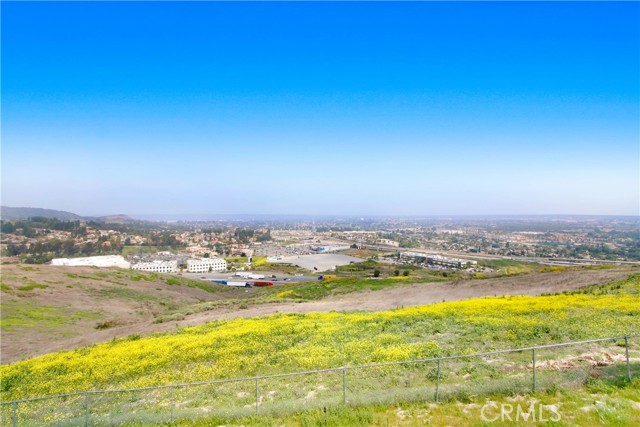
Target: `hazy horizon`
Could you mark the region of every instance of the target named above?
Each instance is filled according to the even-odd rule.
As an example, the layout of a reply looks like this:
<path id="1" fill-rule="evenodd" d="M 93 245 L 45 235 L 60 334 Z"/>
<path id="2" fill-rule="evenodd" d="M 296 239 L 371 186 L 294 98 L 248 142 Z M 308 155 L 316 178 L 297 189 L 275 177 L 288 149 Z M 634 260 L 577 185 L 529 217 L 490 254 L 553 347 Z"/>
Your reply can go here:
<path id="1" fill-rule="evenodd" d="M 6 206 L 2 206 L 17 209 L 49 209 L 77 214 L 83 217 L 97 217 L 123 215 L 136 219 L 154 221 L 203 221 L 234 218 L 254 218 L 301 219 L 312 220 L 359 219 L 377 219 L 381 218 L 394 219 L 519 219 L 529 218 L 542 219 L 548 218 L 552 219 L 569 218 L 589 219 L 596 218 L 627 218 L 640 219 L 640 215 L 609 215 L 575 214 L 510 214 L 506 213 L 500 214 L 477 214 L 473 213 L 459 214 L 412 214 L 400 215 L 365 213 L 346 214 L 326 213 L 319 214 L 309 213 L 262 213 L 258 212 L 238 213 L 146 213 L 124 212 L 104 212 L 88 213 L 64 210 L 38 206 Z"/>
<path id="2" fill-rule="evenodd" d="M 323 215 L 327 216 L 578 215 L 636 216 L 640 214 L 640 56 L 639 3 L 557 2 L 448 3 L 444 2 L 374 3 L 72 2 L 11 2 L 2 4 L 2 204 L 63 210 L 83 215 Z"/>

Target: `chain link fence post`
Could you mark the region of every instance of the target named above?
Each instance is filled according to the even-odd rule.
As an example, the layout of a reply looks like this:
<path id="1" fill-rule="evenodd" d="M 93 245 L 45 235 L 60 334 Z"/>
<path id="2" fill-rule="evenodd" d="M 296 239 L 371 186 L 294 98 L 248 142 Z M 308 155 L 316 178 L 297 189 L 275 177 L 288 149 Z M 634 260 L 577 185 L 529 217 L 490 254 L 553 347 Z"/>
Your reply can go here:
<path id="1" fill-rule="evenodd" d="M 533 381 L 532 389 L 533 393 L 535 393 L 537 384 L 536 383 L 537 378 L 536 377 L 536 350 L 534 347 L 532 350 L 532 361 Z"/>
<path id="2" fill-rule="evenodd" d="M 85 392 L 85 427 L 89 427 L 89 393 L 87 392 Z"/>
<path id="3" fill-rule="evenodd" d="M 347 385 L 346 368 L 344 368 L 343 371 L 343 406 L 347 407 L 346 406 L 347 400 L 346 402 Z"/>
<path id="4" fill-rule="evenodd" d="M 172 426 L 174 422 L 174 417 L 175 399 L 175 387 L 171 387 L 171 422 Z"/>
<path id="5" fill-rule="evenodd" d="M 255 383 L 255 389 L 256 403 L 256 407 L 255 412 L 257 416 L 259 412 L 259 389 L 258 378 L 256 378 Z"/>
<path id="6" fill-rule="evenodd" d="M 441 370 L 441 361 L 440 357 L 437 361 L 437 379 L 436 384 L 435 401 L 438 402 L 439 402 L 439 389 Z"/>
<path id="7" fill-rule="evenodd" d="M 626 357 L 627 373 L 628 379 L 630 383 L 632 379 L 630 362 L 629 353 L 629 349 L 628 336 L 625 336 L 625 353 Z"/>
<path id="8" fill-rule="evenodd" d="M 17 403 L 15 400 L 13 403 L 13 409 L 12 422 L 12 426 L 15 427 L 17 426 Z"/>

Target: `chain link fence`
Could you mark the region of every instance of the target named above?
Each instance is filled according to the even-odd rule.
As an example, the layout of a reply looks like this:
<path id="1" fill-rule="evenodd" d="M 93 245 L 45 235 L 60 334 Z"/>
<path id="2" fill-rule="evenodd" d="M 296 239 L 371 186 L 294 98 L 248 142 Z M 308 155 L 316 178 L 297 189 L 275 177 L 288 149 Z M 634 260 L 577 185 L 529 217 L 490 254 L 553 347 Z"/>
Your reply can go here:
<path id="1" fill-rule="evenodd" d="M 502 394 L 521 394 L 557 389 L 579 388 L 594 381 L 607 381 L 620 384 L 640 375 L 640 335 L 635 335 L 456 356 L 356 366 L 265 376 L 121 390 L 92 391 L 5 402 L 0 403 L 0 425 L 13 427 L 41 425 L 60 426 L 111 426 L 124 424 L 149 425 L 206 417 L 230 418 L 266 414 L 278 415 L 311 409 L 377 403 L 456 400 L 467 403 L 479 396 Z"/>

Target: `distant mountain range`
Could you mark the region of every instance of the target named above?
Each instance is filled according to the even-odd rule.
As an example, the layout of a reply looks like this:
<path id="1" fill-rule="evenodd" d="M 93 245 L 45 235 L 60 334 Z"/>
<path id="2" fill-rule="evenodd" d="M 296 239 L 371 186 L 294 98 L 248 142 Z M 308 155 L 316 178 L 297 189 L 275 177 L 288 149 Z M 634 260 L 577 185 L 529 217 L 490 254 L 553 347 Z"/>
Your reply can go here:
<path id="1" fill-rule="evenodd" d="M 111 215 L 96 217 L 84 217 L 70 212 L 39 208 L 23 207 L 16 207 L 0 206 L 0 218 L 3 220 L 21 220 L 36 217 L 41 217 L 51 219 L 55 218 L 64 221 L 74 221 L 78 220 L 87 221 L 94 221 L 108 223 L 124 224 L 135 220 L 126 215 Z"/>

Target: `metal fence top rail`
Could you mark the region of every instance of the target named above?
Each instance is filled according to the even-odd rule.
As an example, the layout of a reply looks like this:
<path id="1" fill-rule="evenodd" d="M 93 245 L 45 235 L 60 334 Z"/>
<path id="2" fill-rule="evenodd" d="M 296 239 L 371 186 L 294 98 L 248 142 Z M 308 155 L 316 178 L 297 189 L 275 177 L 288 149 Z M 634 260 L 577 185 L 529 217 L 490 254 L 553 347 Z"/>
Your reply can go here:
<path id="1" fill-rule="evenodd" d="M 447 360 L 451 360 L 518 352 L 528 351 L 569 346 L 574 345 L 609 341 L 622 340 L 640 337 L 640 334 L 628 335 L 570 342 L 492 351 L 488 352 L 473 353 L 461 355 L 447 356 L 401 361 L 372 364 L 356 365 L 322 369 L 258 376 L 224 379 L 185 383 L 176 383 L 135 388 L 122 389 L 90 390 L 16 400 L 0 402 L 0 405 L 3 405 L 75 396 L 83 396 L 91 394 L 119 393 L 194 386 L 247 381 L 256 381 L 264 379 L 288 377 L 311 374 L 334 372 L 409 364 L 414 364 Z"/>

